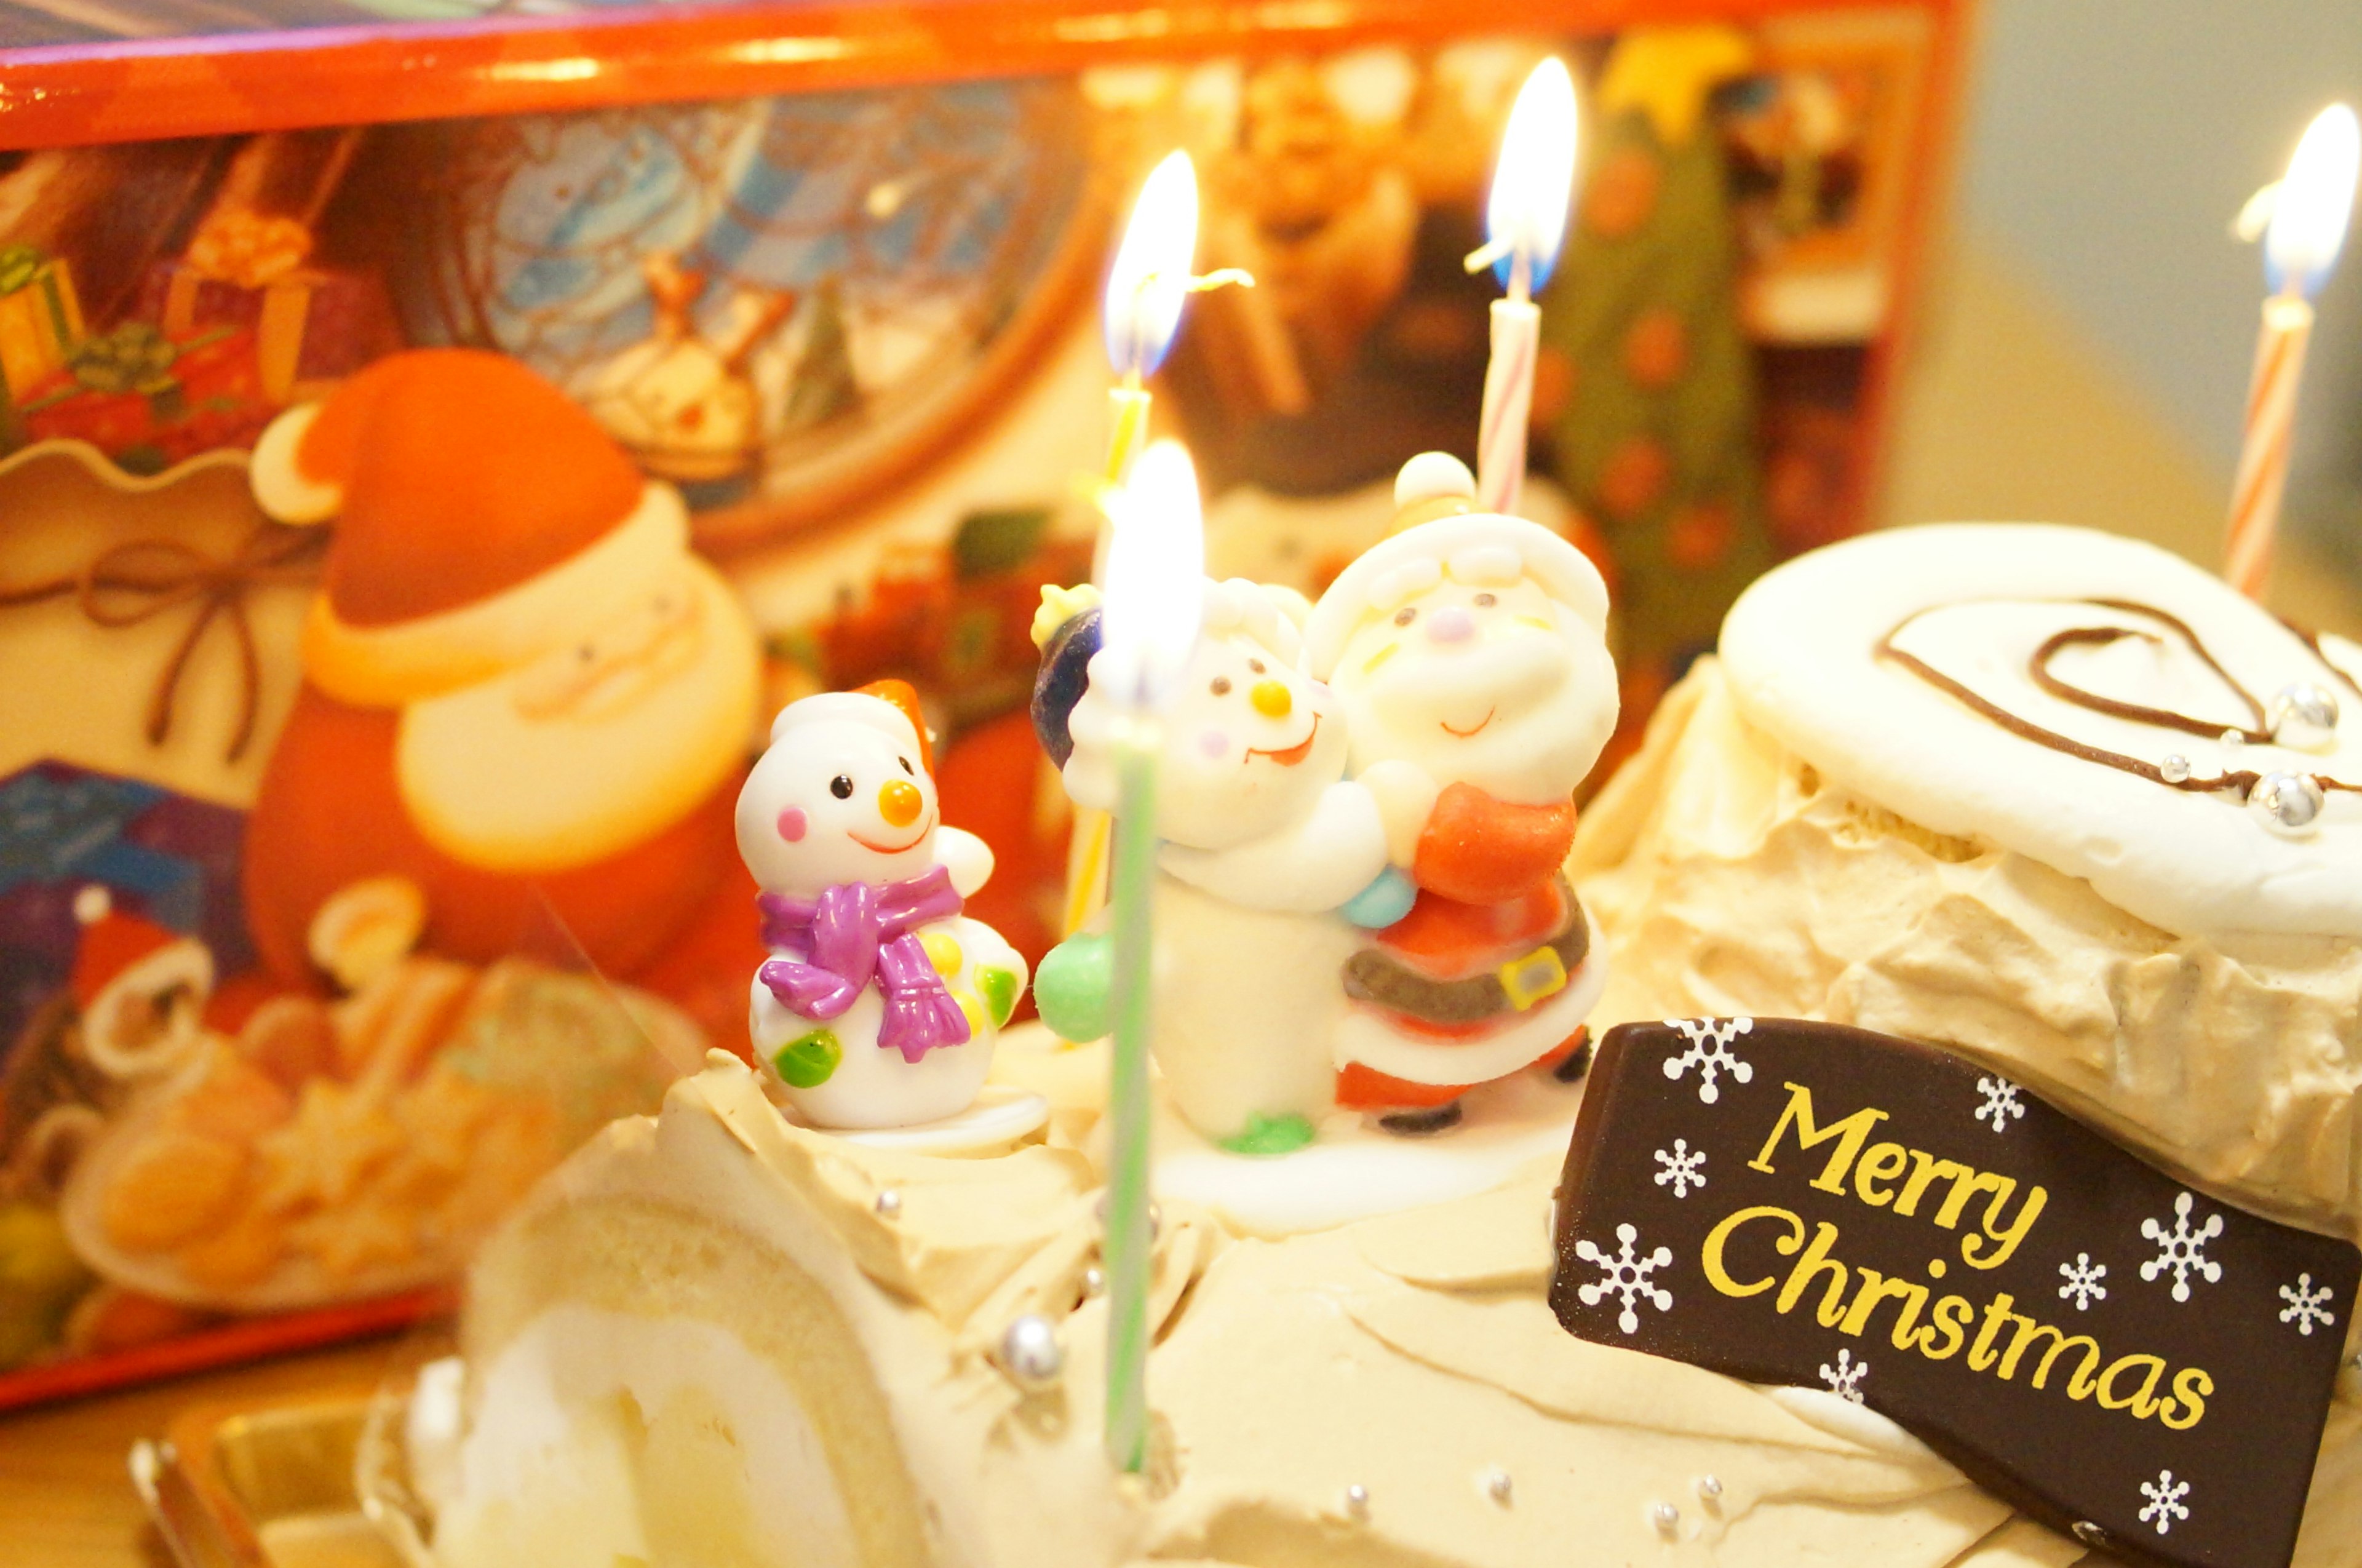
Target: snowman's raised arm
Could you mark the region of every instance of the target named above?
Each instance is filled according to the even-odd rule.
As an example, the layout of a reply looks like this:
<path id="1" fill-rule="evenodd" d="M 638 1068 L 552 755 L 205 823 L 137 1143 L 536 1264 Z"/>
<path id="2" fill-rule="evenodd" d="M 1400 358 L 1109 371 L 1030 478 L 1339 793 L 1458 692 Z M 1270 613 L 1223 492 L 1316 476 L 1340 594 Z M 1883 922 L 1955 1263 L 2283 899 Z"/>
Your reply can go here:
<path id="1" fill-rule="evenodd" d="M 1214 851 L 1165 843 L 1159 850 L 1159 864 L 1167 873 L 1209 893 L 1243 906 L 1277 911 L 1308 913 L 1335 910 L 1363 890 L 1388 865 L 1388 833 L 1375 796 L 1356 780 L 1330 784 L 1306 816 L 1268 835 Z"/>
<path id="2" fill-rule="evenodd" d="M 949 871 L 954 889 L 964 899 L 974 896 L 988 880 L 994 868 L 994 855 L 988 845 L 976 834 L 943 823 L 934 830 L 933 859 Z"/>
<path id="3" fill-rule="evenodd" d="M 1440 784 L 1424 768 L 1406 759 L 1382 758 L 1361 770 L 1355 780 L 1373 796 L 1384 825 L 1390 860 L 1397 867 L 1407 868 L 1414 864 L 1418 845 L 1440 795 Z"/>

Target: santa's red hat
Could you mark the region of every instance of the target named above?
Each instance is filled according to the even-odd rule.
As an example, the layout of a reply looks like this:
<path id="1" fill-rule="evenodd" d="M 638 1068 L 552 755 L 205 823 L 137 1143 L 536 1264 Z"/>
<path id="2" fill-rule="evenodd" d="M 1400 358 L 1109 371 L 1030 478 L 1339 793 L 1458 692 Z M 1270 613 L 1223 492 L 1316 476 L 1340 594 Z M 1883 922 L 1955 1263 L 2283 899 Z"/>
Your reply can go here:
<path id="1" fill-rule="evenodd" d="M 251 487 L 265 513 L 284 523 L 337 522 L 337 536 L 304 635 L 306 674 L 332 694 L 353 703 L 400 705 L 506 671 L 579 635 L 687 546 L 687 513 L 669 485 L 646 480 L 611 437 L 559 391 L 512 359 L 473 349 L 420 349 L 390 356 L 342 384 L 326 402 L 289 410 L 267 429 L 252 453 Z"/>
<path id="2" fill-rule="evenodd" d="M 84 1051 L 98 1066 L 118 1077 L 156 1072 L 180 1060 L 194 1039 L 199 1005 L 213 988 L 215 972 L 211 955 L 203 944 L 135 914 L 116 910 L 104 886 L 93 885 L 77 895 L 74 910 L 83 929 L 68 986 L 81 1017 Z M 187 1006 L 175 1010 L 159 1004 L 177 990 L 184 994 Z"/>

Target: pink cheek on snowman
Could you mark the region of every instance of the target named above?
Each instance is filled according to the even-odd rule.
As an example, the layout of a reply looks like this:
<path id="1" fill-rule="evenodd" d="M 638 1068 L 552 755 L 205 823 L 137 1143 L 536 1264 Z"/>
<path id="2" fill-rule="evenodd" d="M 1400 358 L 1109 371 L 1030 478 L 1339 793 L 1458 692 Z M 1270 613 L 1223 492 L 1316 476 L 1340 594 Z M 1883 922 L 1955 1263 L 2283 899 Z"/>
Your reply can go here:
<path id="1" fill-rule="evenodd" d="M 790 806 L 781 812 L 776 821 L 778 834 L 783 841 L 793 843 L 800 841 L 808 832 L 808 818 L 802 808 Z"/>
<path id="2" fill-rule="evenodd" d="M 1231 743 L 1226 733 L 1211 728 L 1201 733 L 1198 742 L 1199 751 L 1209 759 L 1220 759 L 1228 755 Z"/>

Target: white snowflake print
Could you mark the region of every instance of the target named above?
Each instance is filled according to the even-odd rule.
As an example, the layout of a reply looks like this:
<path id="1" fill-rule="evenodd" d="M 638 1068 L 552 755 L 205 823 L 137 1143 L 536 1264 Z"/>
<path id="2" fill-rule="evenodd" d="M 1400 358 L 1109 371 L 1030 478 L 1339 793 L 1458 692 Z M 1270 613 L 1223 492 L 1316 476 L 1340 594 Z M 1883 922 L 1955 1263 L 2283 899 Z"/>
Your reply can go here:
<path id="1" fill-rule="evenodd" d="M 2191 1483 L 2176 1482 L 2170 1469 L 2162 1469 L 2156 1483 L 2145 1482 L 2139 1484 L 2139 1490 L 2148 1501 L 2140 1510 L 2137 1517 L 2141 1522 L 2153 1522 L 2159 1536 L 2169 1533 L 2174 1519 L 2189 1519 L 2191 1511 L 2180 1501 L 2191 1492 Z"/>
<path id="2" fill-rule="evenodd" d="M 1819 1367 L 1819 1376 L 1829 1385 L 1831 1390 L 1849 1402 L 1860 1405 L 1864 1398 L 1858 1386 L 1871 1369 L 1867 1361 L 1853 1361 L 1849 1349 L 1840 1349 L 1836 1366 L 1824 1364 Z"/>
<path id="3" fill-rule="evenodd" d="M 1684 1139 L 1676 1138 L 1671 1152 L 1661 1149 L 1653 1152 L 1653 1157 L 1665 1167 L 1655 1175 L 1653 1180 L 1660 1186 L 1672 1185 L 1677 1198 L 1684 1198 L 1690 1187 L 1704 1187 L 1707 1180 L 1701 1169 L 1707 1157 L 1704 1150 L 1690 1151 Z"/>
<path id="4" fill-rule="evenodd" d="M 1638 1231 L 1627 1222 L 1615 1227 L 1621 1249 L 1617 1255 L 1605 1253 L 1586 1238 L 1576 1242 L 1576 1257 L 1600 1267 L 1604 1277 L 1578 1287 L 1578 1297 L 1584 1306 L 1595 1306 L 1612 1295 L 1620 1298 L 1622 1305 L 1617 1325 L 1626 1335 L 1636 1332 L 1639 1323 L 1635 1303 L 1647 1298 L 1659 1311 L 1669 1311 L 1673 1304 L 1672 1293 L 1649 1282 L 1651 1272 L 1673 1264 L 1672 1250 L 1660 1245 L 1645 1259 L 1637 1254 Z"/>
<path id="5" fill-rule="evenodd" d="M 2024 1118 L 2026 1109 L 2018 1099 L 2022 1086 L 2005 1078 L 1980 1077 L 1977 1088 L 1984 1099 L 1974 1113 L 1974 1119 L 1980 1121 L 1991 1119 L 1992 1131 L 1998 1133 L 2005 1131 L 2010 1118 Z"/>
<path id="6" fill-rule="evenodd" d="M 2309 1273 L 2301 1273 L 2296 1285 L 2279 1286 L 2279 1295 L 2290 1304 L 2279 1313 L 2280 1322 L 2295 1322 L 2301 1333 L 2309 1338 L 2316 1322 L 2325 1329 L 2334 1325 L 2336 1318 L 2325 1306 L 2333 1292 L 2327 1284 L 2316 1288 L 2312 1286 Z"/>
<path id="7" fill-rule="evenodd" d="M 2074 1263 L 2058 1264 L 2058 1271 L 2067 1281 L 2058 1291 L 2061 1298 L 2072 1297 L 2078 1311 L 2087 1310 L 2092 1300 L 2106 1298 L 2107 1289 L 2100 1283 L 2108 1272 L 2105 1264 L 2093 1264 L 2087 1253 L 2079 1253 Z"/>
<path id="8" fill-rule="evenodd" d="M 2186 1302 L 2191 1297 L 2188 1276 L 2194 1271 L 2208 1284 L 2220 1282 L 2223 1265 L 2203 1256 L 2206 1242 L 2224 1234 L 2224 1220 L 2219 1213 L 2208 1215 L 2202 1227 L 2193 1230 L 2189 1223 L 2193 1205 L 2193 1196 L 2185 1190 L 2175 1199 L 2175 1220 L 2169 1231 L 2156 1218 L 2142 1220 L 2141 1236 L 2159 1245 L 2158 1256 L 2139 1265 L 2143 1281 L 2154 1281 L 2169 1269 L 2175 1276 L 2171 1296 L 2176 1302 Z"/>
<path id="9" fill-rule="evenodd" d="M 1700 1102 L 1713 1104 L 1719 1099 L 1718 1075 L 1726 1071 L 1736 1083 L 1745 1084 L 1752 1080 L 1753 1066 L 1738 1057 L 1729 1048 L 1738 1036 L 1752 1032 L 1752 1018 L 1738 1017 L 1730 1019 L 1665 1020 L 1667 1025 L 1681 1032 L 1689 1043 L 1684 1051 L 1665 1060 L 1664 1074 L 1670 1079 L 1679 1080 L 1692 1065 L 1701 1068 Z"/>

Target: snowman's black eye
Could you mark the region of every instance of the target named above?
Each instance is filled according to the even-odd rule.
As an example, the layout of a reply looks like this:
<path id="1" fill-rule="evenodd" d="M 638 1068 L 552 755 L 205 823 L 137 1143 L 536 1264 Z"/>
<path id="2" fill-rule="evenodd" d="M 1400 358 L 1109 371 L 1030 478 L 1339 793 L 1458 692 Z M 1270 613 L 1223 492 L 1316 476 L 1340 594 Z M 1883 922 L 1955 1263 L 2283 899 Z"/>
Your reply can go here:
<path id="1" fill-rule="evenodd" d="M 915 778 L 915 771 L 908 757 L 898 757 L 898 761 L 905 773 Z"/>
<path id="2" fill-rule="evenodd" d="M 1224 676 L 1216 676 L 1210 683 L 1209 690 L 1212 694 L 1219 697 L 1226 694 L 1231 690 L 1232 684 L 1229 678 Z"/>
<path id="3" fill-rule="evenodd" d="M 829 786 L 832 795 L 840 800 L 849 799 L 854 792 L 854 782 L 849 775 L 840 774 L 833 778 Z"/>
<path id="4" fill-rule="evenodd" d="M 1407 626 L 1416 619 L 1417 612 L 1415 608 L 1406 607 L 1396 613 L 1393 619 L 1396 626 Z"/>

